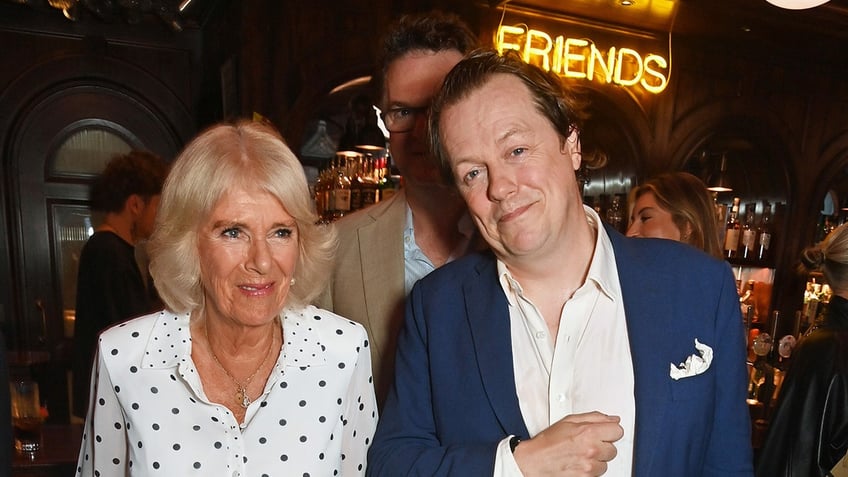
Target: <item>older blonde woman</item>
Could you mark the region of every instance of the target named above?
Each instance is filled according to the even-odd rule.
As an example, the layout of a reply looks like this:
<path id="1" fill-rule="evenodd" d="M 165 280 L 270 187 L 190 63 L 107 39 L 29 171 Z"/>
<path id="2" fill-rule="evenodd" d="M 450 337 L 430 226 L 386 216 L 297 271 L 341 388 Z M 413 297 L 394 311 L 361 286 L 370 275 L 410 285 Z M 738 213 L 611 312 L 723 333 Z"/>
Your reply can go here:
<path id="1" fill-rule="evenodd" d="M 79 458 L 78 475 L 313 475 L 364 475 L 366 451 L 378 419 L 371 375 L 369 343 L 364 329 L 356 323 L 307 304 L 319 294 L 328 274 L 336 240 L 332 230 L 316 225 L 317 219 L 300 163 L 275 131 L 258 123 L 242 122 L 232 125 L 217 125 L 200 134 L 178 157 L 164 187 L 155 230 L 150 242 L 151 272 L 167 309 L 106 330 L 100 340 L 85 433 Z"/>

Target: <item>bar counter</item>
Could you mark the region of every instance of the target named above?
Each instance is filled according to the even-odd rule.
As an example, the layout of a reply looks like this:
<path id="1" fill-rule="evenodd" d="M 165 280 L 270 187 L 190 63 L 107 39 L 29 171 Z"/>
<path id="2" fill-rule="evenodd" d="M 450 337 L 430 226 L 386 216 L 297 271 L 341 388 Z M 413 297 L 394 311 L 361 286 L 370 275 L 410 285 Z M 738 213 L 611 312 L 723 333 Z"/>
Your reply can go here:
<path id="1" fill-rule="evenodd" d="M 31 453 L 24 453 L 13 449 L 12 475 L 16 477 L 70 477 L 75 475 L 77 458 L 81 441 L 82 431 L 82 424 L 45 424 L 42 429 L 41 450 Z"/>

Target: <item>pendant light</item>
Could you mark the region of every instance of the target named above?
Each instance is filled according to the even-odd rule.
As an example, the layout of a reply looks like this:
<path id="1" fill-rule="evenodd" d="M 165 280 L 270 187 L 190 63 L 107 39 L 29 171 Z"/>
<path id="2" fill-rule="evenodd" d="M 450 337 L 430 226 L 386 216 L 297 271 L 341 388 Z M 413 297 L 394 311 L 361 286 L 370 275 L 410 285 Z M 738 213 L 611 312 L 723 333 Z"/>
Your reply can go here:
<path id="1" fill-rule="evenodd" d="M 727 158 L 726 153 L 722 153 L 719 173 L 713 176 L 710 181 L 707 189 L 714 192 L 729 192 L 733 190 L 727 173 Z"/>
<path id="2" fill-rule="evenodd" d="M 781 8 L 792 10 L 802 10 L 816 7 L 828 2 L 830 0 L 766 0 L 771 4 Z"/>

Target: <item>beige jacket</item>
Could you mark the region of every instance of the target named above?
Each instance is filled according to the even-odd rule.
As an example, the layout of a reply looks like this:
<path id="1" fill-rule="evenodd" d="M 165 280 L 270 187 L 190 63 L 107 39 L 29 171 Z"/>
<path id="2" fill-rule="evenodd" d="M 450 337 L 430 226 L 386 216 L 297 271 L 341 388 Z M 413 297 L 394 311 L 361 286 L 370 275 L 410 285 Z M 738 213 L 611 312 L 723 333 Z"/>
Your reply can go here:
<path id="1" fill-rule="evenodd" d="M 345 217 L 335 223 L 339 238 L 339 246 L 335 267 L 329 285 L 329 291 L 319 301 L 319 306 L 360 323 L 366 328 L 370 341 L 374 382 L 378 403 L 381 407 L 393 378 L 397 335 L 402 324 L 404 311 L 404 275 L 403 234 L 406 217 L 405 195 L 402 190 L 391 198 Z"/>

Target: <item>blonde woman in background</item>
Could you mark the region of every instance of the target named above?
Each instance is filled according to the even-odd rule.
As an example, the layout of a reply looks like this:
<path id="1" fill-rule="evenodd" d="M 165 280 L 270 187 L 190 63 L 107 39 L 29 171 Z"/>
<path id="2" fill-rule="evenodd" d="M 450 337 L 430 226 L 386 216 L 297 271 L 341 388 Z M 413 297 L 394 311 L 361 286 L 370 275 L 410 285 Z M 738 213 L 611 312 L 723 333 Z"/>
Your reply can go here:
<path id="1" fill-rule="evenodd" d="M 833 468 L 845 455 L 848 448 L 848 224 L 843 224 L 830 233 L 821 243 L 805 249 L 802 255 L 802 268 L 805 272 L 821 271 L 833 292 L 822 324 L 800 340 L 792 355 L 792 360 L 781 388 L 775 413 L 759 457 L 757 475 L 761 477 L 805 477 L 830 476 Z"/>
<path id="2" fill-rule="evenodd" d="M 714 202 L 702 181 L 692 174 L 685 172 L 672 172 L 659 175 L 636 187 L 631 193 L 633 204 L 627 236 L 634 237 L 648 237 L 669 239 L 687 243 L 717 258 L 723 258 L 719 241 Z"/>

